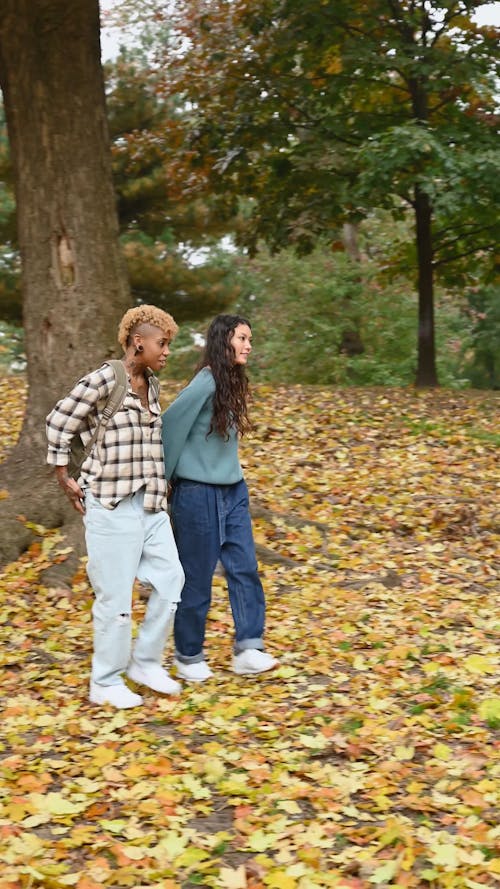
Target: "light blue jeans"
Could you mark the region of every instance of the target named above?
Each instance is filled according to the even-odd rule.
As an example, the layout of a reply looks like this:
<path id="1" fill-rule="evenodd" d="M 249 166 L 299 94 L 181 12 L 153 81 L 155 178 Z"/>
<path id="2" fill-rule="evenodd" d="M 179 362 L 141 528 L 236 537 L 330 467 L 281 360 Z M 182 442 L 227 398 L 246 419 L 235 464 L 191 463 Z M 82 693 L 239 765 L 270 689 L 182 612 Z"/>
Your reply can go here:
<path id="1" fill-rule="evenodd" d="M 94 650 L 92 660 L 92 682 L 106 686 L 119 684 L 131 658 L 132 648 L 132 594 L 135 578 L 152 586 L 143 622 L 139 629 L 133 652 L 133 660 L 140 665 L 161 664 L 165 644 L 172 625 L 184 582 L 184 574 L 178 555 L 168 515 L 163 511 L 153 513 L 144 511 L 144 488 L 133 495 L 125 498 L 112 510 L 107 509 L 87 490 L 85 498 L 86 513 L 84 517 L 88 558 L 87 572 L 95 594 L 93 609 Z"/>

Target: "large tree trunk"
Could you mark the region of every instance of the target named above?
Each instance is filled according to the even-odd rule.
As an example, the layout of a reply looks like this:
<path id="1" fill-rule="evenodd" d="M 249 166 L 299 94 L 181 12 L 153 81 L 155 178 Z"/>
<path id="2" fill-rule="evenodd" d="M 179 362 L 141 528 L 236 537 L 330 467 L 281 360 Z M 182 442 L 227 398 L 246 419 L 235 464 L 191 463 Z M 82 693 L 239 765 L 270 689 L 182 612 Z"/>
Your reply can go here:
<path id="1" fill-rule="evenodd" d="M 0 84 L 3 92 L 14 172 L 23 281 L 23 310 L 28 366 L 29 395 L 26 416 L 19 442 L 0 469 L 0 486 L 8 490 L 8 498 L 1 501 L 0 563 L 13 558 L 28 545 L 30 533 L 16 517 L 20 513 L 50 528 L 72 519 L 74 526 L 82 524 L 70 511 L 46 464 L 45 416 L 57 400 L 84 373 L 115 353 L 117 324 L 130 301 L 118 240 L 118 225 L 112 181 L 100 53 L 98 0 L 0 0 Z"/>
<path id="2" fill-rule="evenodd" d="M 435 344 L 434 309 L 433 256 L 432 251 L 432 214 L 428 196 L 417 186 L 415 190 L 415 204 L 416 234 L 418 261 L 418 285 L 419 307 L 418 334 L 418 363 L 416 381 L 416 385 L 420 387 L 433 387 L 438 385 L 436 366 Z"/>

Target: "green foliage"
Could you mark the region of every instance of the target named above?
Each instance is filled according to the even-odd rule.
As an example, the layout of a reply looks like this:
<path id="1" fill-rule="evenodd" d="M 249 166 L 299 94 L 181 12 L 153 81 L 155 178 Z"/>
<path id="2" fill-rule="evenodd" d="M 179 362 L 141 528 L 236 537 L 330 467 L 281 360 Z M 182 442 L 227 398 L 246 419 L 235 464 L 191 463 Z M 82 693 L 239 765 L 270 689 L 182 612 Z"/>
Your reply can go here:
<path id="1" fill-rule="evenodd" d="M 247 317 L 252 324 L 254 349 L 250 365 L 251 378 L 254 382 L 311 384 L 405 386 L 413 382 L 416 363 L 415 321 L 417 312 L 416 295 L 410 281 L 402 276 L 380 273 L 386 227 L 383 223 L 377 240 L 373 226 L 369 232 L 370 248 L 377 261 L 363 260 L 361 264 L 323 245 L 304 258 L 288 249 L 273 257 L 263 248 L 253 259 L 240 255 L 225 258 L 227 280 L 241 294 L 231 308 Z M 460 388 L 469 385 L 462 345 L 471 346 L 473 322 L 460 300 L 441 291 L 437 299 L 437 337 L 440 357 L 439 372 L 445 386 Z M 203 333 L 208 323 L 208 319 L 200 323 L 184 325 L 173 347 L 165 376 L 184 380 L 190 376 L 200 355 L 192 336 Z M 358 331 L 364 351 L 350 356 L 343 348 L 346 330 Z M 361 231 L 360 243 L 367 243 Z"/>
<path id="2" fill-rule="evenodd" d="M 0 317 L 2 320 L 16 324 L 22 324 L 20 277 L 20 260 L 19 253 L 9 244 L 4 245 L 0 245 Z M 0 197 L 0 207 L 1 205 L 1 195 Z"/>
<path id="3" fill-rule="evenodd" d="M 300 258 L 288 252 L 282 252 L 278 258 L 272 258 L 264 253 L 250 261 L 242 258 L 239 268 L 242 284 L 242 296 L 236 306 L 237 310 L 250 319 L 253 328 L 255 353 L 252 363 L 256 378 L 266 381 L 317 383 L 321 378 L 326 383 L 337 383 L 345 378 L 347 358 L 340 353 L 342 329 L 358 313 L 360 294 L 363 288 L 358 271 L 352 267 L 346 257 L 316 250 L 311 256 Z"/>
<path id="4" fill-rule="evenodd" d="M 208 320 L 204 323 L 199 321 L 195 327 L 188 323 L 179 324 L 179 332 L 172 344 L 170 353 L 165 370 L 163 371 L 162 384 L 168 389 L 169 380 L 180 380 L 184 381 L 188 380 L 193 376 L 196 365 L 200 356 L 200 347 L 197 347 L 195 337 L 202 335 L 201 331 L 208 327 Z"/>
<path id="5" fill-rule="evenodd" d="M 191 265 L 188 257 L 175 245 L 170 247 L 161 240 L 149 238 L 142 232 L 130 232 L 122 237 L 129 278 L 132 292 L 136 302 L 150 302 L 172 313 L 178 323 L 195 320 L 224 311 L 230 301 L 235 299 L 238 291 L 231 284 L 217 261 L 218 251 L 209 251 L 201 265 Z"/>
<path id="6" fill-rule="evenodd" d="M 26 368 L 26 358 L 24 350 L 24 336 L 22 328 L 14 324 L 10 324 L 0 320 L 0 367 L 5 371 L 12 373 L 24 372 Z"/>
<path id="7" fill-rule="evenodd" d="M 12 190 L 12 173 L 9 154 L 9 149 L 7 129 L 3 105 L 0 102 L 0 207 L 0 232 L 3 240 L 6 236 L 6 230 L 10 230 L 10 219 L 14 204 Z"/>
<path id="8" fill-rule="evenodd" d="M 468 313 L 473 322 L 469 350 L 465 352 L 466 371 L 472 385 L 479 388 L 487 388 L 500 389 L 500 286 L 491 286 L 471 291 L 468 295 L 469 308 Z"/>
<path id="9" fill-rule="evenodd" d="M 187 49 L 170 64 L 169 90 L 192 104 L 184 140 L 193 168 L 205 165 L 212 189 L 252 198 L 251 210 L 239 232 L 239 239 L 253 254 L 262 238 L 274 251 L 290 246 L 305 254 L 322 238 L 335 239 L 342 223 L 362 220 L 376 208 L 388 208 L 398 215 L 405 210 L 413 215 L 413 258 L 419 293 L 418 384 L 435 385 L 433 307 L 435 279 L 470 282 L 480 271 L 483 281 L 492 271 L 494 246 L 500 236 L 499 220 L 500 174 L 496 135 L 498 31 L 475 25 L 471 17 L 479 3 L 455 0 L 442 6 L 381 0 L 263 0 L 250 4 L 245 0 L 178 0 L 176 22 Z M 406 274 L 409 250 L 393 251 L 392 261 Z M 446 269 L 453 264 L 455 279 Z"/>
<path id="10" fill-rule="evenodd" d="M 222 311 L 235 295 L 226 285 L 224 274 L 210 258 L 194 265 L 190 262 L 189 255 L 201 247 L 208 253 L 228 227 L 228 219 L 209 197 L 189 200 L 180 190 L 175 167 L 175 151 L 178 137 L 177 126 L 179 111 L 175 98 L 164 100 L 160 87 L 162 72 L 152 67 L 148 59 L 149 37 L 137 50 L 123 49 L 115 63 L 108 66 L 108 117 L 112 138 L 113 171 L 124 250 L 132 293 L 136 301 L 153 303 L 171 312 L 179 322 Z"/>
<path id="11" fill-rule="evenodd" d="M 243 0 L 200 3 L 196 0 L 178 2 L 176 25 L 189 47 L 180 60 L 176 55 L 169 66 L 171 94 L 183 94 L 194 106 L 186 121 L 188 145 L 195 163 L 211 164 L 212 187 L 254 197 L 255 204 L 240 237 L 253 250 L 261 237 L 274 249 L 293 244 L 302 251 L 311 249 L 317 239 L 334 232 L 345 218 L 360 219 L 377 206 L 412 207 L 417 184 L 429 198 L 440 234 L 436 246 L 443 261 L 458 257 L 455 227 L 472 252 L 492 243 L 498 215 L 490 213 L 498 197 L 498 153 L 495 147 L 495 72 L 499 70 L 496 30 L 475 25 L 470 17 L 479 4 L 455 0 L 444 9 L 427 5 L 424 13 L 413 4 L 340 0 L 263 0 L 250 4 Z M 481 199 L 471 214 L 479 188 Z"/>

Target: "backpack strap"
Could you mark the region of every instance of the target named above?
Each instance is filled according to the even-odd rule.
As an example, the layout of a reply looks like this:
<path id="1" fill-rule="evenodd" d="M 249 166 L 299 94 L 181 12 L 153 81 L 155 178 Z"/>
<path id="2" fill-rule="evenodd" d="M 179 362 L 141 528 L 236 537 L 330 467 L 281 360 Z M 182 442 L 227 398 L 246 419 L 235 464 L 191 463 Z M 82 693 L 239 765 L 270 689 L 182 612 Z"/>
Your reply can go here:
<path id="1" fill-rule="evenodd" d="M 128 390 L 128 376 L 124 365 L 122 361 L 117 359 L 112 359 L 107 362 L 113 369 L 115 374 L 115 382 L 114 387 L 109 396 L 103 411 L 103 420 L 106 418 L 105 426 L 121 406 Z"/>
<path id="2" fill-rule="evenodd" d="M 111 419 L 121 406 L 128 390 L 128 378 L 123 361 L 116 359 L 112 359 L 106 362 L 110 365 L 114 371 L 115 379 L 112 389 L 108 397 L 100 419 L 91 437 L 83 449 L 83 454 L 82 463 L 88 457 L 95 445 L 99 446 L 107 426 Z"/>
<path id="3" fill-rule="evenodd" d="M 148 377 L 148 384 L 151 384 L 152 386 L 155 398 L 159 402 L 160 390 L 159 382 L 156 376 L 152 372 Z"/>

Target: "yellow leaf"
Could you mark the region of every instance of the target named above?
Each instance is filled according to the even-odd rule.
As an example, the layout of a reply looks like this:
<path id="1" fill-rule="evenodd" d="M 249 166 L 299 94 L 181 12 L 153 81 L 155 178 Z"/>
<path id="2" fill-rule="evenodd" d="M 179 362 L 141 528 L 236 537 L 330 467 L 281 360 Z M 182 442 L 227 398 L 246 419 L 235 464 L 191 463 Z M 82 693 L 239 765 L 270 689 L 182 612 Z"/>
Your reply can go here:
<path id="1" fill-rule="evenodd" d="M 298 671 L 295 667 L 283 665 L 279 667 L 274 671 L 274 675 L 278 677 L 288 679 L 286 678 L 291 678 L 296 675 Z"/>
<path id="2" fill-rule="evenodd" d="M 438 743 L 433 746 L 432 752 L 435 758 L 445 761 L 449 761 L 453 756 L 453 750 L 448 746 L 442 743 Z"/>
<path id="3" fill-rule="evenodd" d="M 160 841 L 157 846 L 149 850 L 149 854 L 158 860 L 160 864 L 173 861 L 184 851 L 189 841 L 189 837 L 185 835 L 180 835 L 173 831 L 169 831 Z"/>
<path id="4" fill-rule="evenodd" d="M 88 805 L 88 801 L 82 802 L 73 802 L 65 798 L 60 794 L 52 792 L 45 795 L 39 794 L 32 794 L 31 798 L 37 811 L 43 813 L 48 813 L 53 816 L 60 816 L 77 814 L 85 809 Z"/>
<path id="5" fill-rule="evenodd" d="M 422 667 L 423 672 L 427 674 L 432 674 L 437 673 L 441 671 L 442 667 L 438 662 L 430 661 L 423 664 Z"/>
<path id="6" fill-rule="evenodd" d="M 265 884 L 272 889 L 295 889 L 297 883 L 295 878 L 284 871 L 273 871 L 267 875 L 264 879 Z"/>
<path id="7" fill-rule="evenodd" d="M 210 798 L 211 794 L 210 790 L 208 788 L 204 787 L 200 780 L 193 776 L 188 774 L 184 775 L 182 780 L 184 785 L 196 800 L 206 799 Z"/>
<path id="8" fill-rule="evenodd" d="M 144 775 L 144 768 L 140 764 L 136 763 L 131 763 L 131 765 L 124 769 L 124 774 L 128 777 L 133 779 L 140 778 Z"/>
<path id="9" fill-rule="evenodd" d="M 302 810 L 296 801 L 292 800 L 280 800 L 278 803 L 278 808 L 290 814 L 302 814 Z"/>
<path id="10" fill-rule="evenodd" d="M 391 882 L 399 868 L 399 859 L 395 859 L 386 862 L 376 869 L 376 870 L 369 879 L 369 882 L 379 885 L 379 884 Z"/>
<path id="11" fill-rule="evenodd" d="M 19 803 L 12 803 L 5 807 L 5 810 L 3 810 L 10 820 L 14 822 L 20 822 L 24 820 L 28 813 L 28 812 L 32 811 L 31 807 L 24 801 Z"/>
<path id="12" fill-rule="evenodd" d="M 121 845 L 120 850 L 125 856 L 131 860 L 138 861 L 148 857 L 149 850 L 143 847 L 137 846 L 125 846 Z"/>
<path id="13" fill-rule="evenodd" d="M 100 790 L 103 786 L 103 781 L 91 780 L 83 776 L 74 781 L 79 791 L 85 794 L 93 794 Z"/>
<path id="14" fill-rule="evenodd" d="M 495 665 L 484 656 L 477 654 L 472 654 L 463 661 L 464 668 L 470 672 L 482 674 L 495 673 L 496 669 Z"/>
<path id="15" fill-rule="evenodd" d="M 315 735 L 299 734 L 299 738 L 301 742 L 304 746 L 309 748 L 318 750 L 323 749 L 328 746 L 330 742 L 323 734 Z"/>
<path id="16" fill-rule="evenodd" d="M 425 785 L 421 782 L 417 781 L 411 781 L 407 786 L 408 792 L 412 794 L 419 794 L 422 790 Z"/>
<path id="17" fill-rule="evenodd" d="M 50 821 L 50 813 L 41 813 L 39 814 L 30 816 L 26 818 L 22 821 L 22 826 L 26 828 L 30 828 L 37 827 Z"/>
<path id="18" fill-rule="evenodd" d="M 395 749 L 395 756 L 398 761 L 403 761 L 412 760 L 416 749 L 412 746 L 408 746 L 398 745 Z"/>
<path id="19" fill-rule="evenodd" d="M 108 820 L 104 819 L 98 822 L 102 828 L 114 834 L 123 834 L 126 829 L 128 823 L 125 819 L 120 819 Z"/>
<path id="20" fill-rule="evenodd" d="M 175 860 L 175 868 L 189 867 L 204 861 L 210 857 L 210 853 L 203 849 L 198 848 L 194 846 L 188 846 Z"/>
<path id="21" fill-rule="evenodd" d="M 434 844 L 430 846 L 430 859 L 433 864 L 445 867 L 449 870 L 456 870 L 459 865 L 459 859 L 457 847 L 450 843 L 445 843 L 441 844 Z"/>
<path id="22" fill-rule="evenodd" d="M 212 781 L 220 780 L 226 771 L 226 765 L 221 759 L 214 757 L 208 757 L 203 763 L 203 770 L 207 780 Z"/>
<path id="23" fill-rule="evenodd" d="M 500 858 L 495 858 L 486 863 L 487 868 L 491 873 L 500 875 Z"/>
<path id="24" fill-rule="evenodd" d="M 265 833 L 263 830 L 259 829 L 254 831 L 248 841 L 248 845 L 252 850 L 260 852 L 273 847 L 277 841 L 277 838 L 275 834 Z"/>
<path id="25" fill-rule="evenodd" d="M 500 719 L 500 697 L 495 697 L 493 698 L 488 698 L 482 701 L 478 709 L 479 716 L 484 720 L 496 719 Z"/>
<path id="26" fill-rule="evenodd" d="M 247 885 L 246 870 L 244 865 L 241 865 L 235 869 L 224 867 L 220 869 L 218 876 L 218 885 L 224 889 L 246 889 Z"/>
<path id="27" fill-rule="evenodd" d="M 102 767 L 102 775 L 108 783 L 117 783 L 119 784 L 123 782 L 124 776 L 122 770 L 115 767 L 111 765 L 106 766 Z"/>
<path id="28" fill-rule="evenodd" d="M 27 861 L 36 859 L 41 853 L 44 847 L 43 841 L 34 834 L 24 832 L 19 836 L 13 837 L 9 844 L 9 849 L 2 853 L 2 859 L 7 863 L 11 863 L 15 861 L 20 857 L 22 861 Z"/>
<path id="29" fill-rule="evenodd" d="M 112 749 L 108 747 L 100 746 L 102 747 L 97 747 L 93 753 L 93 762 L 98 766 L 102 766 L 107 765 L 114 761 L 116 756 L 116 752 Z"/>

